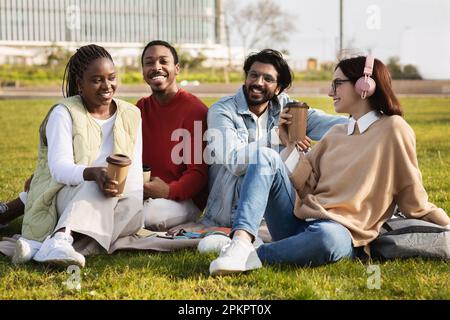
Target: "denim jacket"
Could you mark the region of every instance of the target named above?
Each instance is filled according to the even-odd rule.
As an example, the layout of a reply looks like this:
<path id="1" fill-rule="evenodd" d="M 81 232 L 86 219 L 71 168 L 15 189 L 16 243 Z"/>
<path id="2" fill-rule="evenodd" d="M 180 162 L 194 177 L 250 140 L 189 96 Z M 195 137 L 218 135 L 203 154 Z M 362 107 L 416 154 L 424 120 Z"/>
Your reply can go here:
<path id="1" fill-rule="evenodd" d="M 238 203 L 240 186 L 249 163 L 258 147 L 271 147 L 281 152 L 278 136 L 274 129 L 278 122 L 280 112 L 287 103 L 293 101 L 287 94 L 282 93 L 269 102 L 267 131 L 257 142 L 256 137 L 256 124 L 249 109 L 242 86 L 235 95 L 223 98 L 214 104 L 209 110 L 207 116 L 208 129 L 206 134 L 207 146 L 205 150 L 206 160 L 210 165 L 209 170 L 209 179 L 208 183 L 209 193 L 206 210 L 202 223 L 209 226 L 222 226 L 231 227 L 234 214 Z M 308 112 L 307 127 L 307 135 L 314 140 L 320 140 L 325 133 L 334 125 L 349 122 L 346 117 L 329 115 L 321 111 L 310 108 Z"/>

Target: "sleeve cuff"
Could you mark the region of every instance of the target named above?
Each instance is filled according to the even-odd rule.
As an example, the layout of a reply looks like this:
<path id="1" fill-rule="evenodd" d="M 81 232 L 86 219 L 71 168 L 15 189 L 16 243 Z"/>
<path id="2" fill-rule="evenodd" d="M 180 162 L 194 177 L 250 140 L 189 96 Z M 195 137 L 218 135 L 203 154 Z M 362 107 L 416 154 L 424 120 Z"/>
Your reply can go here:
<path id="1" fill-rule="evenodd" d="M 306 182 L 310 179 L 310 175 L 312 174 L 312 167 L 309 161 L 305 158 L 304 154 L 299 153 L 297 152 L 299 159 L 295 167 L 291 176 L 290 177 L 292 182 L 294 186 L 297 190 L 302 190 L 305 186 Z M 316 184 L 314 180 L 313 182 L 310 182 L 311 187 L 312 186 Z"/>
<path id="2" fill-rule="evenodd" d="M 168 199 L 173 200 L 179 200 L 179 192 L 178 183 L 177 181 L 173 181 L 169 183 L 169 190 Z"/>
<path id="3" fill-rule="evenodd" d="M 77 185 L 83 182 L 84 182 L 84 171 L 87 167 L 88 166 L 80 165 L 76 165 L 74 172 L 74 176 L 73 177 L 74 181 L 74 185 Z"/>
<path id="4" fill-rule="evenodd" d="M 285 161 L 285 164 L 290 176 L 293 173 L 299 161 L 300 157 L 299 153 L 296 148 L 294 148 Z"/>

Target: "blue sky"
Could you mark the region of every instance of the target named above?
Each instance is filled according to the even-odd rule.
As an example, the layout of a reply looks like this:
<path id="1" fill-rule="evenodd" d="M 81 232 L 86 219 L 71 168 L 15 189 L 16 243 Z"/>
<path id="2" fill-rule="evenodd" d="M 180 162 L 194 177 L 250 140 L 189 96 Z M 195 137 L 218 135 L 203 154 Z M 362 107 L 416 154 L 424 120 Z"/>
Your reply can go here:
<path id="1" fill-rule="evenodd" d="M 350 53 L 366 53 L 370 52 L 385 62 L 391 56 L 398 56 L 402 64 L 415 64 L 424 77 L 431 79 L 450 79 L 450 0 L 343 0 L 344 6 L 344 48 L 351 49 Z M 291 64 L 295 67 L 303 67 L 307 58 L 314 57 L 321 61 L 334 61 L 338 47 L 339 27 L 339 0 L 274 0 L 281 8 L 292 16 L 297 27 L 297 31 L 291 34 L 289 41 L 283 44 L 276 45 L 277 49 L 288 49 L 291 57 Z M 241 0 L 240 3 L 248 3 L 255 0 Z"/>

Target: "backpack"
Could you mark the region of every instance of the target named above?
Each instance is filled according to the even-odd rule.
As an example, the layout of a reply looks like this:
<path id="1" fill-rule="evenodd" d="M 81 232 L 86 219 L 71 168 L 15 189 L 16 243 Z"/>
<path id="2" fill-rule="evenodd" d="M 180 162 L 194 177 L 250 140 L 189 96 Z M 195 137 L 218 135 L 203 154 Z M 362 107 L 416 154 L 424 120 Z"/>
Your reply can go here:
<path id="1" fill-rule="evenodd" d="M 450 231 L 439 225 L 421 220 L 404 218 L 404 217 L 395 216 L 383 224 L 379 235 L 370 245 L 371 257 L 383 260 L 388 259 L 417 257 L 450 259 Z"/>

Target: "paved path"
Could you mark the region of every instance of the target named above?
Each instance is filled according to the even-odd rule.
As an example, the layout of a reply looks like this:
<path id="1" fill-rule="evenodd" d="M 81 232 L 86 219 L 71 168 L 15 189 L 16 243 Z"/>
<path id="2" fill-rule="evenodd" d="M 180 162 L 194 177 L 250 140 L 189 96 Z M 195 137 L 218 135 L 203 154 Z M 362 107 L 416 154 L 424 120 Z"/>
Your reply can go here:
<path id="1" fill-rule="evenodd" d="M 436 80 L 426 80 L 422 81 L 393 81 L 394 89 L 397 94 L 402 95 L 429 95 L 450 96 L 450 80 L 446 81 Z M 0 99 L 27 98 L 33 99 L 36 98 L 60 98 L 62 94 L 61 88 L 57 86 L 43 86 L 41 87 L 32 87 L 12 88 L 6 87 L 0 88 Z M 198 86 L 184 86 L 186 90 L 200 97 L 220 97 L 234 94 L 242 84 L 237 83 L 231 84 L 202 84 Z M 327 95 L 330 85 L 328 81 L 314 81 L 308 82 L 307 81 L 295 83 L 287 92 L 292 96 L 306 96 Z M 138 97 L 150 95 L 150 91 L 147 85 L 120 85 L 116 95 L 119 97 Z"/>

